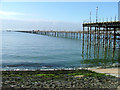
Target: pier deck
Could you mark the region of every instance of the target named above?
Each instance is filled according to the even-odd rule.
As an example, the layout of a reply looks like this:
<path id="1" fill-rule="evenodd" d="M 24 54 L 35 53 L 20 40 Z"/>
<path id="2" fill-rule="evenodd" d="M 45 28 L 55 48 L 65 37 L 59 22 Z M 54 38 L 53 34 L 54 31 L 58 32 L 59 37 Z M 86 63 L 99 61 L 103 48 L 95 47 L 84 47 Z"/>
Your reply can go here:
<path id="1" fill-rule="evenodd" d="M 91 23 L 85 23 L 84 22 L 83 27 L 102 27 L 107 28 L 105 27 L 110 28 L 120 28 L 120 21 L 116 21 L 112 22 L 103 22 Z"/>

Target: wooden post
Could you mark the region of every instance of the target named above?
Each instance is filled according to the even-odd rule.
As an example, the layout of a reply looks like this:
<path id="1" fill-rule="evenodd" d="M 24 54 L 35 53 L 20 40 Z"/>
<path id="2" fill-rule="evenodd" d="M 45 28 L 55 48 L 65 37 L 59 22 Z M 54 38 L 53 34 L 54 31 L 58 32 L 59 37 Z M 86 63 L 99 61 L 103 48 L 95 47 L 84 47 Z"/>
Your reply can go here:
<path id="1" fill-rule="evenodd" d="M 95 41 L 96 39 L 96 26 L 95 28 Z"/>
<path id="2" fill-rule="evenodd" d="M 55 32 L 55 38 L 56 36 L 56 30 Z"/>
<path id="3" fill-rule="evenodd" d="M 118 55 L 118 63 L 120 63 L 120 55 Z M 120 43 L 118 47 L 118 52 L 120 52 Z"/>
<path id="4" fill-rule="evenodd" d="M 81 31 L 79 34 L 79 38 L 81 39 Z"/>
<path id="5" fill-rule="evenodd" d="M 71 32 L 71 38 L 73 38 L 73 32 Z"/>
<path id="6" fill-rule="evenodd" d="M 77 37 L 79 40 L 79 32 L 77 33 L 78 37 Z"/>
<path id="7" fill-rule="evenodd" d="M 108 27 L 106 27 L 106 39 L 108 39 Z"/>
<path id="8" fill-rule="evenodd" d="M 100 39 L 100 26 L 99 29 L 99 34 L 98 39 Z"/>
<path id="9" fill-rule="evenodd" d="M 53 37 L 53 33 L 52 31 L 52 35 Z"/>
<path id="10" fill-rule="evenodd" d="M 88 26 L 87 38 L 88 42 L 89 40 L 89 28 Z"/>
<path id="11" fill-rule="evenodd" d="M 109 47 L 110 49 L 111 39 L 111 35 L 112 33 L 110 31 L 109 36 Z"/>
<path id="12" fill-rule="evenodd" d="M 104 46 L 104 38 L 105 40 L 104 35 L 104 26 L 103 29 L 103 48 Z"/>
<path id="13" fill-rule="evenodd" d="M 61 37 L 61 32 L 59 32 L 59 37 Z"/>
<path id="14" fill-rule="evenodd" d="M 94 34 L 95 36 L 94 39 L 95 37 L 94 42 L 94 57 L 95 59 L 96 49 L 96 26 L 95 29 Z"/>
<path id="15" fill-rule="evenodd" d="M 96 46 L 94 41 L 94 57 L 95 59 L 96 50 Z M 95 38 L 95 40 L 96 40 L 96 39 Z"/>
<path id="16" fill-rule="evenodd" d="M 79 32 L 77 32 L 77 39 L 79 39 Z"/>
<path id="17" fill-rule="evenodd" d="M 114 43 L 113 48 L 115 51 L 116 41 L 116 28 L 114 28 Z"/>
<path id="18" fill-rule="evenodd" d="M 90 46 L 91 44 L 91 25 L 90 27 Z"/>
<path id="19" fill-rule="evenodd" d="M 65 38 L 67 38 L 67 32 L 65 32 Z"/>
<path id="20" fill-rule="evenodd" d="M 98 45 L 98 58 L 97 56 L 98 60 L 99 60 L 99 50 L 100 52 L 99 48 L 100 44 L 100 39 L 97 40 L 98 42 L 97 41 Z M 98 61 L 98 62 L 99 62 L 99 61 Z"/>
<path id="21" fill-rule="evenodd" d="M 97 41 L 99 38 L 99 27 L 97 27 Z"/>
<path id="22" fill-rule="evenodd" d="M 73 35 L 74 33 L 74 40 L 76 37 L 76 33 L 74 31 Z"/>
<path id="23" fill-rule="evenodd" d="M 84 39 L 84 25 L 83 27 L 83 41 Z"/>
<path id="24" fill-rule="evenodd" d="M 90 37 L 90 42 L 89 53 L 89 58 L 91 58 L 91 29 L 92 29 L 90 25 L 90 33 L 89 31 Z"/>
<path id="25" fill-rule="evenodd" d="M 83 26 L 83 38 L 82 42 L 83 40 L 82 47 L 82 56 L 84 60 L 84 24 Z"/>
<path id="26" fill-rule="evenodd" d="M 46 36 L 46 32 L 45 30 L 45 34 Z"/>
<path id="27" fill-rule="evenodd" d="M 84 36 L 83 34 L 83 38 L 82 42 L 83 40 L 82 47 L 82 57 L 84 60 Z"/>
<path id="28" fill-rule="evenodd" d="M 49 37 L 50 33 L 48 30 L 48 33 L 47 31 Z"/>
<path id="29" fill-rule="evenodd" d="M 113 52 L 112 59 L 112 63 L 114 63 L 114 58 L 115 52 L 116 40 L 116 28 L 114 28 L 114 37 L 113 48 Z"/>
<path id="30" fill-rule="evenodd" d="M 70 31 L 70 38 L 72 38 L 72 33 Z"/>
<path id="31" fill-rule="evenodd" d="M 60 37 L 60 32 L 57 32 L 57 36 Z"/>

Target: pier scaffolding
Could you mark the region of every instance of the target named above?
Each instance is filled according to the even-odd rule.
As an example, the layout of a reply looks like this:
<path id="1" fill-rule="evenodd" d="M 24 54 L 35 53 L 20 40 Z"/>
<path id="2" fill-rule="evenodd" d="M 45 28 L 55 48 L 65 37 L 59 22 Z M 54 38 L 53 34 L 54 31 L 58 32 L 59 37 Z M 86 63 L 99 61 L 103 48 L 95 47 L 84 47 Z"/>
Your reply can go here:
<path id="1" fill-rule="evenodd" d="M 116 46 L 116 40 L 120 40 L 120 21 L 112 21 L 114 22 L 110 21 L 112 22 L 103 22 L 89 23 L 84 23 L 83 26 L 83 39 L 84 41 L 85 32 L 84 34 L 85 31 L 89 33 L 87 33 L 88 38 L 87 36 L 87 42 L 89 42 L 90 40 L 90 44 L 91 46 L 91 39 L 94 39 L 94 47 L 97 43 L 98 48 L 99 46 L 100 40 L 102 40 L 103 46 L 104 48 L 105 46 L 105 51 L 108 46 L 105 45 L 109 45 L 109 48 L 112 41 L 113 45 L 113 53 L 112 57 L 114 58 L 114 54 Z M 95 38 L 91 38 L 91 35 L 95 36 L 93 37 Z M 98 49 L 98 54 L 99 52 L 99 47 Z"/>

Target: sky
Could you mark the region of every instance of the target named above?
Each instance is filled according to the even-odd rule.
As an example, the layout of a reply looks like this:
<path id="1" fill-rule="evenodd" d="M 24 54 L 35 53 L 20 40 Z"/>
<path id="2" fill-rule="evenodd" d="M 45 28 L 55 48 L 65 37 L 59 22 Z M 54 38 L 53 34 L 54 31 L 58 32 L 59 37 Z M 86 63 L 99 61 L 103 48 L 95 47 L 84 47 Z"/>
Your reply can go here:
<path id="1" fill-rule="evenodd" d="M 90 11 L 92 20 L 93 21 L 95 22 L 96 16 L 96 7 L 98 7 L 98 21 L 102 21 L 104 18 L 104 21 L 106 21 L 108 17 L 109 22 L 112 18 L 112 20 L 115 20 L 115 15 L 118 19 L 118 3 L 116 2 L 2 2 L 1 4 L 0 17 L 1 21 L 2 19 L 2 30 L 9 30 L 7 29 L 14 30 L 66 30 L 70 31 L 72 30 L 77 31 L 82 30 L 82 23 L 85 22 L 89 22 L 90 20 Z"/>

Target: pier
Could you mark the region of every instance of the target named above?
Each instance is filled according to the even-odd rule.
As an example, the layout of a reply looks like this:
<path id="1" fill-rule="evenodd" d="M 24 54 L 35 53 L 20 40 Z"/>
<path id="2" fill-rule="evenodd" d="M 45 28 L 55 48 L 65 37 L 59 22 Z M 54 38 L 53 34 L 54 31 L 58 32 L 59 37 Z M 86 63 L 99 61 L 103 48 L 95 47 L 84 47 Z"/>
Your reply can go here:
<path id="1" fill-rule="evenodd" d="M 88 35 L 87 39 L 90 39 L 90 42 L 91 42 L 91 34 L 95 34 L 94 35 L 94 38 L 97 39 L 101 39 L 102 37 L 103 41 L 103 45 L 104 45 L 104 41 L 105 39 L 109 40 L 109 44 L 111 39 L 111 38 L 114 40 L 114 47 L 115 49 L 116 39 L 120 40 L 120 21 L 116 21 L 112 22 L 105 22 L 91 23 L 84 23 L 83 26 L 83 40 L 84 38 L 84 32 L 86 28 L 88 29 L 85 31 L 89 32 L 87 33 Z M 113 36 L 114 36 L 113 39 L 112 36 Z M 92 32 L 93 30 L 93 33 Z M 90 35 L 90 38 L 89 37 Z"/>
<path id="2" fill-rule="evenodd" d="M 115 50 L 116 46 L 116 40 L 120 40 L 120 21 L 114 21 L 112 22 L 104 22 L 88 23 L 83 23 L 83 41 L 84 42 L 84 37 L 87 36 L 87 57 L 88 56 L 91 56 L 89 55 L 88 54 L 89 53 L 88 50 L 90 51 L 91 47 L 91 41 L 92 39 L 94 43 L 93 47 L 94 45 L 94 56 L 95 54 L 99 55 L 97 56 L 99 60 L 99 56 L 100 44 L 101 42 L 101 46 L 102 45 L 104 49 L 104 54 L 103 52 L 104 56 L 104 59 L 106 59 L 108 55 L 108 52 L 111 46 L 113 48 L 112 53 L 112 60 L 113 60 L 112 62 L 114 63 Z M 84 48 L 83 49 L 82 47 L 82 51 L 84 54 Z M 86 33 L 87 30 L 87 35 L 85 35 Z M 83 43 L 83 48 L 84 46 L 84 44 L 85 43 Z M 120 59 L 118 56 L 118 60 Z M 120 46 L 119 49 L 120 51 Z M 87 59 L 89 59 L 88 57 Z"/>
<path id="3" fill-rule="evenodd" d="M 115 40 L 117 39 L 120 40 L 119 35 L 120 37 L 120 21 L 115 21 L 113 22 L 105 22 L 89 23 L 83 23 L 83 30 L 79 31 L 52 31 L 54 30 L 46 31 L 40 30 L 24 31 L 16 31 L 19 32 L 31 33 L 36 34 L 45 35 L 57 37 L 73 38 L 77 39 L 82 38 L 84 38 L 84 35 L 87 34 L 87 37 L 90 36 L 90 42 L 91 40 L 91 34 L 94 35 L 95 35 L 95 39 L 101 39 L 99 38 L 106 39 L 111 39 L 110 37 L 110 36 L 114 36 L 114 38 L 111 38 Z"/>
<path id="4" fill-rule="evenodd" d="M 103 52 L 102 50 L 105 61 L 109 55 L 109 50 L 110 52 L 112 47 L 112 62 L 114 63 L 115 58 L 113 57 L 115 57 L 116 43 L 117 43 L 116 41 L 120 42 L 119 39 L 120 41 L 120 21 L 114 21 L 112 22 L 105 22 L 89 23 L 83 23 L 83 30 L 81 31 L 51 31 L 53 30 L 49 31 L 36 30 L 28 31 L 18 31 L 16 32 L 21 32 L 28 33 L 44 35 L 56 37 L 67 38 L 74 39 L 78 39 L 82 40 L 82 49 L 81 53 L 82 51 L 82 56 L 83 60 L 91 60 L 91 56 L 92 58 L 94 54 L 94 59 L 102 60 L 99 58 L 103 57 L 100 55 L 100 49 L 102 45 L 103 49 Z M 103 60 L 101 61 L 94 61 L 97 62 L 104 62 Z M 120 49 L 120 44 L 119 46 L 119 51 Z M 120 57 L 117 58 L 120 59 Z M 95 51 L 92 51 L 93 50 Z"/>
<path id="5" fill-rule="evenodd" d="M 45 35 L 57 37 L 71 38 L 76 38 L 77 39 L 81 38 L 82 31 L 45 31 L 37 30 L 34 30 L 30 31 L 16 31 L 19 32 L 31 33 L 36 34 Z M 86 31 L 86 33 L 87 33 L 87 32 Z"/>

